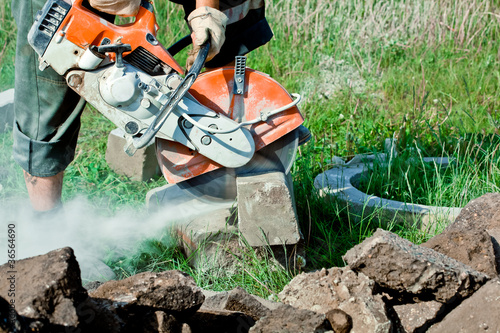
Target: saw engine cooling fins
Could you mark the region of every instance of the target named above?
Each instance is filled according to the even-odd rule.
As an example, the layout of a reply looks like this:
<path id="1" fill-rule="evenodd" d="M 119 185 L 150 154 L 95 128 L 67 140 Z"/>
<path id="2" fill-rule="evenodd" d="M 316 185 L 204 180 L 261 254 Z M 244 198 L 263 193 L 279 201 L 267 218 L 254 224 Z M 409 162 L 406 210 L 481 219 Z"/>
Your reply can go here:
<path id="1" fill-rule="evenodd" d="M 244 170 L 256 157 L 256 153 L 267 146 L 266 156 L 284 147 L 297 147 L 282 139 L 302 125 L 303 119 L 296 105 L 301 97 L 297 95 L 290 95 L 281 85 L 266 74 L 247 68 L 244 57 L 237 57 L 235 67 L 225 67 L 200 74 L 207 55 L 209 44 L 203 48 L 190 71 L 185 74 L 181 67 L 156 38 L 158 28 L 152 5 L 144 0 L 133 24 L 116 25 L 106 20 L 84 6 L 83 0 L 48 0 L 31 29 L 29 36 L 30 43 L 40 57 L 40 68 L 52 67 L 58 73 L 65 76 L 70 87 L 126 133 L 127 143 L 125 151 L 131 154 L 156 139 L 158 161 L 164 175 L 169 183 L 177 183 L 222 168 Z"/>

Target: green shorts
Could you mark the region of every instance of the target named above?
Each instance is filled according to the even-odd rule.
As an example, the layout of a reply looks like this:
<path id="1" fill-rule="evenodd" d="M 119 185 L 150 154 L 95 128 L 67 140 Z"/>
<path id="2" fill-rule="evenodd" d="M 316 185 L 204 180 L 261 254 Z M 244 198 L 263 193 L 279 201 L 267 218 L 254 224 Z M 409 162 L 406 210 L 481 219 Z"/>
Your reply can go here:
<path id="1" fill-rule="evenodd" d="M 77 94 L 67 86 L 65 79 L 50 68 L 40 71 L 38 67 L 38 56 L 27 42 L 27 35 L 37 13 L 43 6 L 46 0 L 12 0 L 12 12 L 17 24 L 18 29 L 16 55 L 14 108 L 15 112 L 13 156 L 16 162 L 26 171 L 32 175 L 40 177 L 47 177 L 52 176 L 64 170 L 74 158 L 75 151 L 80 124 L 80 116 L 86 102 Z"/>

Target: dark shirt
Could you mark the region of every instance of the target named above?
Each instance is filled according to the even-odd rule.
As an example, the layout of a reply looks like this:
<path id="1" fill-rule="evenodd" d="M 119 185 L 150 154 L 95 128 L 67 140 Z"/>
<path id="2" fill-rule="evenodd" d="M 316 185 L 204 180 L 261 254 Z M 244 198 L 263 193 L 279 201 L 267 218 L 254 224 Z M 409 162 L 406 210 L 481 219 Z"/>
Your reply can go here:
<path id="1" fill-rule="evenodd" d="M 272 31 L 265 17 L 265 6 L 263 0 L 220 0 L 220 10 L 224 12 L 229 18 L 228 24 L 226 28 L 226 38 L 219 54 L 206 63 L 206 67 L 218 67 L 223 66 L 233 61 L 236 56 L 245 54 L 267 43 L 273 36 Z M 170 0 L 173 2 L 183 5 L 186 19 L 195 8 L 196 4 L 196 0 Z"/>

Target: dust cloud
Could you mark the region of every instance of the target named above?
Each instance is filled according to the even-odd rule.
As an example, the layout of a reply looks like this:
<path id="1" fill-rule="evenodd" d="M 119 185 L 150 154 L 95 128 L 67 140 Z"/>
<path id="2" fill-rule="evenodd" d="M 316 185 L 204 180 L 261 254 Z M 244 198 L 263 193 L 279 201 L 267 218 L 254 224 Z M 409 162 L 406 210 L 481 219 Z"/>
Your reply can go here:
<path id="1" fill-rule="evenodd" d="M 221 208 L 227 208 L 227 204 L 218 204 L 202 202 L 185 193 L 178 194 L 169 196 L 170 200 L 152 213 L 135 210 L 129 207 L 123 207 L 112 216 L 104 216 L 103 211 L 83 198 L 78 198 L 65 202 L 63 209 L 49 218 L 40 217 L 33 213 L 28 200 L 20 200 L 13 202 L 0 202 L 0 264 L 7 262 L 8 239 L 7 237 L 8 225 L 15 225 L 15 237 L 16 260 L 43 254 L 56 249 L 68 246 L 74 250 L 82 272 L 82 279 L 86 281 L 111 279 L 114 275 L 110 268 L 101 261 L 111 253 L 118 254 L 127 253 L 135 248 L 141 240 L 149 238 L 159 238 L 163 235 L 168 235 L 168 228 L 177 223 L 187 223 L 197 216 L 202 215 Z"/>

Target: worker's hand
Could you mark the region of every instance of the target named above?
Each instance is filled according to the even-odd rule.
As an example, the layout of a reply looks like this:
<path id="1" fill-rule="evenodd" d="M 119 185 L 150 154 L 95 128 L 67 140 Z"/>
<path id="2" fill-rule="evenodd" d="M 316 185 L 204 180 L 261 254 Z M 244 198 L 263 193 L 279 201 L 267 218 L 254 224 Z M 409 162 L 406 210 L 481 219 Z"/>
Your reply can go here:
<path id="1" fill-rule="evenodd" d="M 102 12 L 114 15 L 123 16 L 134 16 L 138 13 L 140 6 L 142 0 L 89 0 L 90 5 L 94 8 Z"/>
<path id="2" fill-rule="evenodd" d="M 193 41 L 193 50 L 190 52 L 186 62 L 186 68 L 189 70 L 193 64 L 199 52 L 200 48 L 206 41 L 210 41 L 211 46 L 206 61 L 211 60 L 214 56 L 218 54 L 225 40 L 225 33 L 227 21 L 228 20 L 227 16 L 217 9 L 209 7 L 200 7 L 193 11 L 188 17 L 188 23 L 192 32 L 191 36 Z"/>

